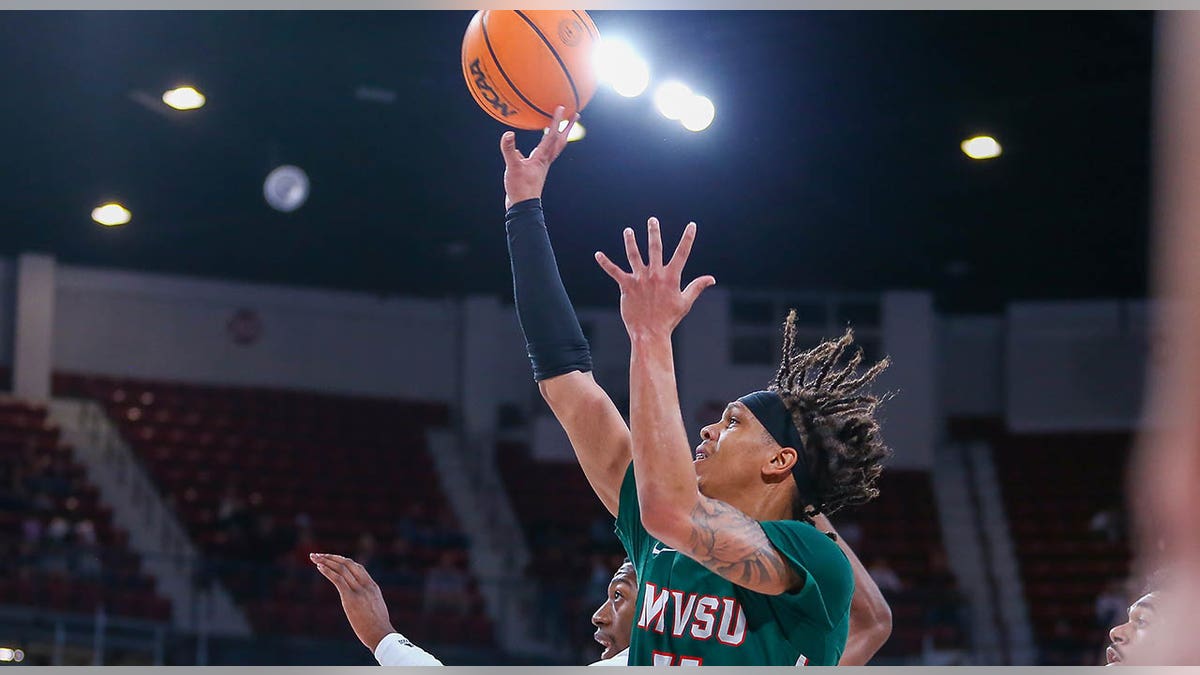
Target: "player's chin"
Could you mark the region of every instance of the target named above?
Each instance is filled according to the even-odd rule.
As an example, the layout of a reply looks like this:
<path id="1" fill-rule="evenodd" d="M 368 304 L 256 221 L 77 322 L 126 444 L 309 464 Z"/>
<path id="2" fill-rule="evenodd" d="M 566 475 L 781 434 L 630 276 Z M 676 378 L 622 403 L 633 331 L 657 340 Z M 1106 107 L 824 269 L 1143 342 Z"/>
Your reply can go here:
<path id="1" fill-rule="evenodd" d="M 711 484 L 715 478 L 721 475 L 712 458 L 708 458 L 693 463 L 696 476 L 697 488 L 703 493 L 706 487 L 711 488 Z"/>

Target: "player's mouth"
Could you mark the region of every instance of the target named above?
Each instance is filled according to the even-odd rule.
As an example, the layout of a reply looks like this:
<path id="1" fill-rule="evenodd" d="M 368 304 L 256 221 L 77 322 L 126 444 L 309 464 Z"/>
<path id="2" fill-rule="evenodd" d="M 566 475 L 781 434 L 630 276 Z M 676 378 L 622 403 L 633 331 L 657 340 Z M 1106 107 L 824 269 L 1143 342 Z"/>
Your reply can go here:
<path id="1" fill-rule="evenodd" d="M 612 641 L 601 630 L 597 630 L 594 635 L 594 640 L 599 644 L 604 647 L 606 652 L 612 647 Z"/>
<path id="2" fill-rule="evenodd" d="M 703 461 L 709 457 L 708 451 L 703 444 L 696 448 L 694 455 L 694 462 Z"/>
<path id="3" fill-rule="evenodd" d="M 1122 660 L 1120 653 L 1115 646 L 1110 645 L 1106 651 L 1106 657 L 1107 665 L 1112 665 L 1120 663 Z"/>

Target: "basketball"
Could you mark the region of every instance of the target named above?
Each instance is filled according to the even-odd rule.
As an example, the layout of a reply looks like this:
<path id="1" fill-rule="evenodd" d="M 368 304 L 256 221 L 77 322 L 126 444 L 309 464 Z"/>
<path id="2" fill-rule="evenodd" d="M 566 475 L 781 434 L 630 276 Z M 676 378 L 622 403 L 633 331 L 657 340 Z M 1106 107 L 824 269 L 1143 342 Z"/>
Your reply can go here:
<path id="1" fill-rule="evenodd" d="M 595 92 L 597 81 L 592 53 L 599 40 L 599 33 L 588 14 L 581 10 L 479 10 L 469 23 L 463 40 L 462 55 L 463 74 L 472 96 L 484 111 L 507 126 L 529 130 L 543 129 L 550 125 L 555 107 L 565 106 L 567 118 L 585 107 Z"/>

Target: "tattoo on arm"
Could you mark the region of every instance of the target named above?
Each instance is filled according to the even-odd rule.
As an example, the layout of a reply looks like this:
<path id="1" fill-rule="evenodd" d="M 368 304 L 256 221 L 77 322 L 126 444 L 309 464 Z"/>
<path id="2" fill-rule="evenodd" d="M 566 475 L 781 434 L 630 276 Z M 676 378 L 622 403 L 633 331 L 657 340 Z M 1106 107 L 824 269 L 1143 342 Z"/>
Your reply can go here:
<path id="1" fill-rule="evenodd" d="M 734 583 L 754 591 L 775 594 L 797 589 L 804 579 L 772 544 L 759 523 L 739 510 L 721 501 L 701 496 L 691 513 L 691 527 L 684 553 L 715 573 Z"/>

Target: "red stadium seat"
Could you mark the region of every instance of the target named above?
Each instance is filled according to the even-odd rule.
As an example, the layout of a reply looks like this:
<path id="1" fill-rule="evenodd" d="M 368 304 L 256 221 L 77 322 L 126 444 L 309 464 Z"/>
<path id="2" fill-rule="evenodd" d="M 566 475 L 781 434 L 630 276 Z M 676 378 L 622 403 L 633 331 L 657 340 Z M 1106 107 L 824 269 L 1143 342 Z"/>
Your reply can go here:
<path id="1" fill-rule="evenodd" d="M 1049 638 L 1057 621 L 1067 619 L 1074 635 L 1098 646 L 1104 637 L 1096 638 L 1094 625 L 1094 600 L 1108 580 L 1125 577 L 1129 573 L 1127 544 L 1109 544 L 1088 530 L 1092 516 L 1122 502 L 1123 470 L 1132 438 L 1126 433 L 1008 434 L 1001 423 L 992 423 L 982 435 L 965 436 L 960 432 L 958 438 L 979 438 L 991 444 L 1013 539 L 1020 562 L 1020 570 L 1037 637 Z"/>
<path id="2" fill-rule="evenodd" d="M 301 511 L 310 517 L 318 547 L 351 554 L 361 533 L 374 532 L 382 550 L 407 501 L 420 502 L 434 513 L 446 504 L 419 433 L 401 449 L 394 446 L 393 429 L 402 422 L 409 429 L 447 424 L 448 408 L 440 404 L 336 396 L 279 390 L 194 385 L 67 374 L 54 375 L 55 393 L 103 400 L 128 441 L 150 469 L 164 494 L 173 495 L 175 508 L 193 538 L 208 554 L 223 555 L 230 538 L 217 529 L 216 511 L 227 485 L 236 484 L 245 499 L 257 492 L 261 512 L 275 515 L 277 523 L 288 526 Z M 307 634 L 346 630 L 338 609 L 332 617 L 309 618 L 314 612 L 302 599 L 311 595 L 287 584 L 288 573 L 271 575 L 268 589 L 256 588 L 260 578 L 227 577 L 237 596 L 246 600 L 252 622 L 259 631 Z M 426 565 L 436 562 L 440 550 L 414 545 L 412 559 Z M 316 583 L 331 602 L 337 598 L 326 582 L 305 566 L 300 573 Z M 164 609 L 156 603 L 126 604 L 127 610 L 159 615 Z M 447 636 L 450 641 L 475 642 L 473 635 Z M 252 597 L 279 597 L 277 604 L 248 600 Z M 416 591 L 410 589 L 400 595 L 412 603 Z M 401 456 L 405 462 L 386 462 Z"/>

